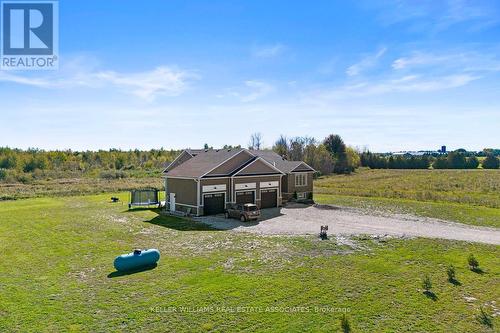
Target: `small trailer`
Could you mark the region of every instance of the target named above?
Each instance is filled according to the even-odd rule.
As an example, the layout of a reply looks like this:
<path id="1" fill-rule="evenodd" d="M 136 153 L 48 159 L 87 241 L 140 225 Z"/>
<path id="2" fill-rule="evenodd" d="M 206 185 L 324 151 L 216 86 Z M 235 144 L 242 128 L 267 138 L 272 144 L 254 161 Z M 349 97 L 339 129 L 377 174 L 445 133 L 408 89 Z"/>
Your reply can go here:
<path id="1" fill-rule="evenodd" d="M 152 205 L 160 207 L 161 203 L 159 199 L 159 190 L 154 188 L 149 188 L 145 189 L 136 189 L 130 191 L 130 195 L 129 210 L 134 206 L 152 206 Z"/>

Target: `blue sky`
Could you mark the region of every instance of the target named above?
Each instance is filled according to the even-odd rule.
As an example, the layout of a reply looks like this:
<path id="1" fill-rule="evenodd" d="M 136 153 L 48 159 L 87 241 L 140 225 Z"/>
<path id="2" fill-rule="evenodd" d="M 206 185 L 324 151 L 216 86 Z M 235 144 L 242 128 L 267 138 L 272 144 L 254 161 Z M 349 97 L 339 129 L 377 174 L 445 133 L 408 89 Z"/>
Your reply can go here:
<path id="1" fill-rule="evenodd" d="M 18 72 L 0 70 L 0 145 L 20 148 L 37 147 L 47 149 L 168 148 L 201 147 L 205 142 L 215 147 L 227 144 L 248 144 L 250 133 L 261 132 L 267 147 L 281 134 L 292 136 L 311 136 L 320 140 L 330 133 L 339 133 L 349 145 L 379 151 L 435 149 L 444 144 L 453 149 L 463 147 L 474 150 L 500 146 L 500 5 L 497 1 L 396 1 L 154 1 L 94 0 L 78 1 L 60 0 L 60 69 L 56 71 Z"/>

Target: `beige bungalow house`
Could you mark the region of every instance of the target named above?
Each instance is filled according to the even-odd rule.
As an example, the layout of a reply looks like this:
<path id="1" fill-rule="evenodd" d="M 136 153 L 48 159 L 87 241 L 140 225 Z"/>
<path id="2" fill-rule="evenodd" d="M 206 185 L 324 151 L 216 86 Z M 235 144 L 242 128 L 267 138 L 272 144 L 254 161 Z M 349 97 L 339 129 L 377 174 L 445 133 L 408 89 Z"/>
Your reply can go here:
<path id="1" fill-rule="evenodd" d="M 233 203 L 254 203 L 262 209 L 280 206 L 287 201 L 294 197 L 298 199 L 312 199 L 314 169 L 302 161 L 289 161 L 272 151 L 262 150 L 250 150 L 242 148 L 230 149 L 184 149 L 171 164 L 163 172 L 167 197 L 166 208 L 172 212 L 182 212 L 197 215 L 210 215 L 223 213 L 227 206 Z"/>

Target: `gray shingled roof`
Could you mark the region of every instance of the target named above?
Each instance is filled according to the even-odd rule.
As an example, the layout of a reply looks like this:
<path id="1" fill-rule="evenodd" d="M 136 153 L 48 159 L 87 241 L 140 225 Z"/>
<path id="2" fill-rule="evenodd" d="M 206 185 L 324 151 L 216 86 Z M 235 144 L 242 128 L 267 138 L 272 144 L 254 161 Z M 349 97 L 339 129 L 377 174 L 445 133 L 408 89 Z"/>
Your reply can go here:
<path id="1" fill-rule="evenodd" d="M 289 173 L 303 163 L 302 161 L 290 161 L 286 160 L 274 151 L 270 150 L 250 150 L 251 153 L 257 156 L 261 157 L 281 171 L 285 173 Z"/>
<path id="2" fill-rule="evenodd" d="M 217 150 L 211 149 L 207 150 L 201 149 L 186 149 L 193 157 L 175 168 L 165 173 L 167 176 L 178 177 L 198 178 L 211 170 L 230 158 L 241 152 L 245 148 L 234 148 L 232 149 L 221 149 Z M 283 173 L 290 173 L 296 168 L 304 162 L 300 161 L 289 161 L 284 159 L 278 154 L 271 150 L 246 150 L 254 155 L 262 158 L 274 166 Z"/>
<path id="3" fill-rule="evenodd" d="M 191 149 L 189 148 L 184 150 L 186 151 L 193 156 L 197 155 L 206 151 L 207 151 L 209 150 L 201 149 Z"/>
<path id="4" fill-rule="evenodd" d="M 233 156 L 241 152 L 244 148 L 236 148 L 232 149 L 222 149 L 218 150 L 210 149 L 206 151 L 204 150 L 189 150 L 189 152 L 195 152 L 195 156 L 166 173 L 166 176 L 181 177 L 197 178 L 201 176 Z"/>

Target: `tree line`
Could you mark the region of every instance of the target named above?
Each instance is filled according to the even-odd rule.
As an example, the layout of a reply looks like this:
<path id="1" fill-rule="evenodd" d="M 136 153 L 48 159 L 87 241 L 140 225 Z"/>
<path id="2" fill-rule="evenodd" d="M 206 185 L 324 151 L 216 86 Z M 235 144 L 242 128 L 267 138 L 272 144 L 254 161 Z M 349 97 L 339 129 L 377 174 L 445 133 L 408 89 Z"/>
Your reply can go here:
<path id="1" fill-rule="evenodd" d="M 341 174 L 347 174 L 352 172 L 360 166 L 360 162 L 359 155 L 354 148 L 347 146 L 339 135 L 331 134 L 324 139 L 323 141 L 319 142 L 314 138 L 308 136 L 288 138 L 282 134 L 274 143 L 272 149 L 280 155 L 289 160 L 303 161 L 315 169 L 321 174 L 326 175 L 334 173 Z M 253 134 L 251 142 L 260 137 Z"/>
<path id="2" fill-rule="evenodd" d="M 361 165 L 373 169 L 428 169 L 432 166 L 433 169 L 477 169 L 480 165 L 484 169 L 498 169 L 500 166 L 500 160 L 492 154 L 487 154 L 481 162 L 476 156 L 462 150 L 458 150 L 437 156 L 428 155 L 416 156 L 397 156 L 364 152 L 360 154 L 360 159 Z"/>
<path id="3" fill-rule="evenodd" d="M 360 158 L 361 166 L 368 167 L 372 169 L 428 169 L 431 164 L 431 157 L 425 156 L 386 156 L 369 152 L 364 152 L 360 154 Z"/>
<path id="4" fill-rule="evenodd" d="M 19 182 L 26 183 L 38 179 L 78 177 L 122 178 L 129 177 L 159 176 L 160 172 L 179 154 L 179 150 L 154 149 L 146 151 L 136 150 L 125 151 L 116 149 L 93 151 L 48 151 L 37 149 L 29 149 L 25 150 L 0 147 L 0 181 L 7 182 Z M 272 148 L 275 152 L 287 159 L 304 161 L 324 176 L 334 173 L 341 174 L 349 174 L 361 166 L 376 169 L 427 169 L 431 167 L 435 169 L 474 169 L 480 166 L 485 169 L 498 169 L 500 165 L 500 149 L 487 149 L 475 154 L 461 149 L 447 154 L 415 156 L 400 156 L 372 153 L 368 151 L 360 152 L 354 148 L 346 145 L 340 135 L 332 134 L 320 141 L 308 136 L 300 137 L 287 137 L 282 135 L 273 143 Z M 259 132 L 252 135 L 248 147 L 252 149 L 263 149 L 262 136 Z M 239 146 L 224 145 L 225 149 Z M 209 148 L 207 143 L 204 148 Z"/>
<path id="5" fill-rule="evenodd" d="M 178 155 L 181 151 L 175 150 L 154 149 L 147 151 L 136 150 L 124 151 L 116 149 L 93 151 L 74 151 L 70 150 L 60 151 L 48 151 L 37 149 L 31 149 L 25 150 L 0 147 L 0 181 L 15 182 L 28 182 L 33 179 L 76 177 L 85 176 L 107 178 L 122 178 L 130 176 L 140 176 L 153 173 L 157 173 Z"/>

